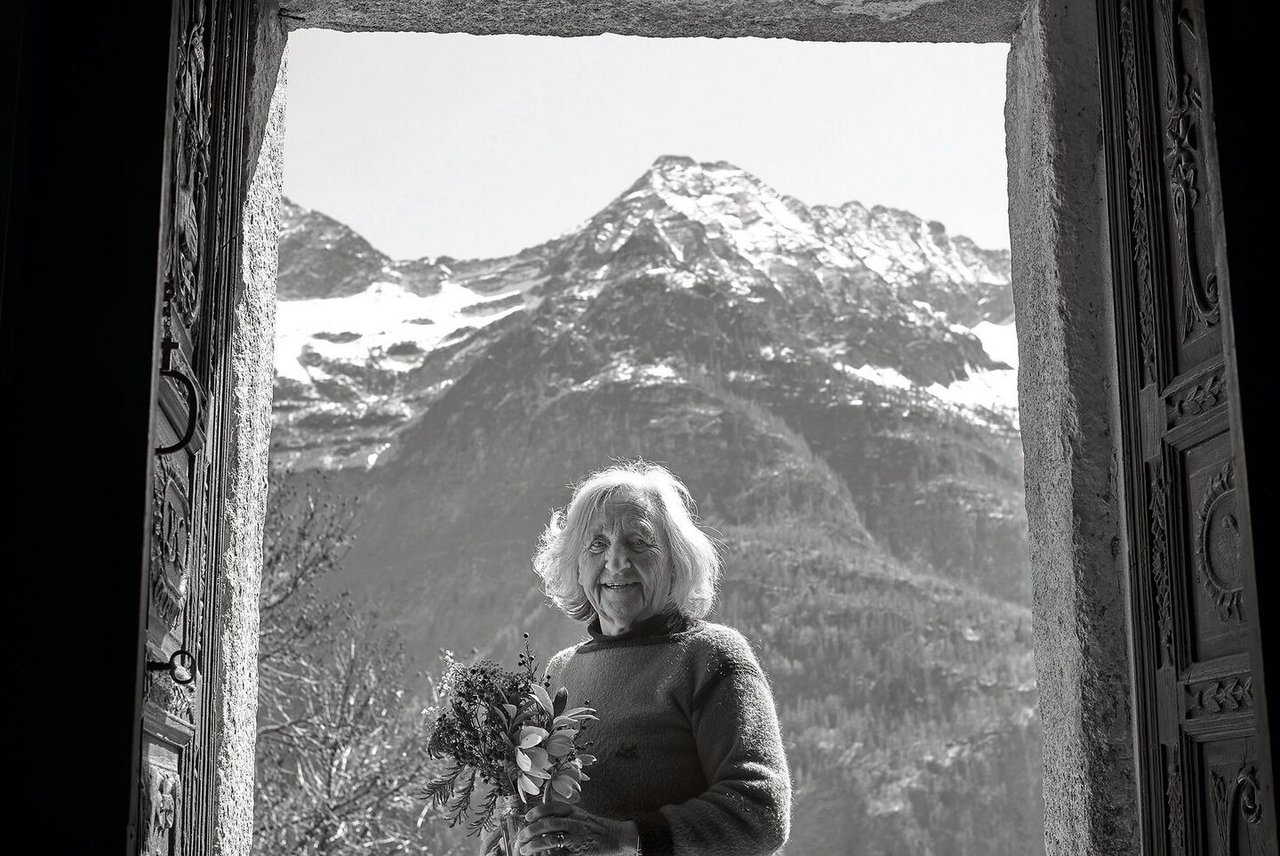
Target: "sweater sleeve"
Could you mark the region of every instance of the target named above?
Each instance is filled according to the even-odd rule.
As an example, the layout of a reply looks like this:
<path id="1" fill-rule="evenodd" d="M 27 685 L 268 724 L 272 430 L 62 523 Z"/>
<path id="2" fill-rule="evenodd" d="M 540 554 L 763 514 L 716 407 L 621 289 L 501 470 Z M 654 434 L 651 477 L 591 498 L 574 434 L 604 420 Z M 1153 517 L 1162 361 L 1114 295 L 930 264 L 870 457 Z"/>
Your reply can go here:
<path id="1" fill-rule="evenodd" d="M 735 631 L 720 627 L 712 646 L 693 662 L 691 725 L 708 786 L 701 796 L 636 817 L 643 856 L 765 856 L 783 847 L 789 834 L 791 787 L 774 701 L 767 681 L 747 641 Z"/>

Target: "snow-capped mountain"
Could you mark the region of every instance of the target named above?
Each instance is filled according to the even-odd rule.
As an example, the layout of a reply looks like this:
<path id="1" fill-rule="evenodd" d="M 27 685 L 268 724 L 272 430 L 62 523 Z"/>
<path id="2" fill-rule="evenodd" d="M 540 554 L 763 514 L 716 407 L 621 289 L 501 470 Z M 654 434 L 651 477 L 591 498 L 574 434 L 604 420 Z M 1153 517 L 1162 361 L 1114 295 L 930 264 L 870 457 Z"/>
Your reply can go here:
<path id="1" fill-rule="evenodd" d="M 805 206 L 732 165 L 664 156 L 600 212 L 567 233 L 514 255 L 488 260 L 390 260 L 346 227 L 322 215 L 286 205 L 282 245 L 274 456 L 335 492 L 360 499 L 361 527 L 333 586 L 360 591 L 380 605 L 380 621 L 400 632 L 415 667 L 430 668 L 439 648 L 509 656 L 528 630 L 544 655 L 576 640 L 582 629 L 548 607 L 528 563 L 550 509 L 568 501 L 567 485 L 618 456 L 663 461 L 689 485 L 703 523 L 723 541 L 726 569 L 715 618 L 739 628 L 755 646 L 774 686 L 797 795 L 790 853 L 907 853 L 1043 853 L 1036 707 L 1008 252 L 985 250 L 909 213 L 861 205 Z"/>
<path id="2" fill-rule="evenodd" d="M 512 256 L 487 260 L 391 260 L 346 226 L 286 201 L 282 214 L 277 356 L 277 449 L 301 466 L 368 466 L 394 441 L 396 430 L 425 410 L 512 321 L 550 299 L 560 323 L 568 323 L 610 284 L 642 276 L 660 278 L 666 286 L 693 290 L 712 281 L 732 299 L 777 316 L 801 335 L 805 349 L 857 382 L 919 393 L 930 405 L 953 407 L 999 424 L 1016 425 L 1016 356 L 1011 319 L 1008 252 L 983 249 L 909 213 L 851 202 L 838 207 L 806 206 L 731 165 L 664 156 L 609 206 L 567 234 Z M 786 359 L 765 344 L 761 358 Z"/>

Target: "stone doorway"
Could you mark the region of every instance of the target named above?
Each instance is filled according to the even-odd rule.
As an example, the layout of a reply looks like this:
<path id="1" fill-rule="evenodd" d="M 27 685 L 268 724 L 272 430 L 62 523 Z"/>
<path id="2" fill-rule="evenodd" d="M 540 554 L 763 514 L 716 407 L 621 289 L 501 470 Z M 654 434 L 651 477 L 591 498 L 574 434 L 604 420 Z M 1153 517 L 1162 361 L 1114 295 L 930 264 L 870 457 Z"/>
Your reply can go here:
<path id="1" fill-rule="evenodd" d="M 239 474 L 226 493 L 233 547 L 223 569 L 233 591 L 223 638 L 225 682 L 220 693 L 225 713 L 253 710 L 251 627 L 257 571 L 251 543 L 260 527 L 271 388 L 269 349 L 274 281 L 274 213 L 279 193 L 279 137 L 284 88 L 278 75 L 288 30 L 307 25 L 349 30 L 399 30 L 581 34 L 610 30 L 638 35 L 746 35 L 845 40 L 1007 40 L 1011 42 L 1008 107 L 1011 226 L 1021 365 L 1020 392 L 1027 474 L 1038 668 L 1046 741 L 1046 835 L 1050 852 L 1126 853 L 1140 850 L 1139 840 L 1184 840 L 1182 760 L 1150 757 L 1154 700 L 1146 689 L 1150 655 L 1129 642 L 1154 617 L 1141 592 L 1130 592 L 1130 566 L 1146 568 L 1149 526 L 1135 526 L 1133 508 L 1149 508 L 1139 523 L 1167 520 L 1166 509 L 1125 496 L 1146 474 L 1135 463 L 1132 367 L 1119 362 L 1130 343 L 1117 340 L 1117 324 L 1131 309 L 1113 301 L 1113 240 L 1127 240 L 1136 232 L 1116 229 L 1118 186 L 1108 186 L 1104 132 L 1123 134 L 1112 103 L 1098 85 L 1098 10 L 1049 3 L 995 4 L 979 13 L 968 3 L 912 5 L 735 7 L 731 14 L 706 4 L 637 4 L 634 8 L 567 12 L 556 4 L 443 13 L 388 6 L 372 14 L 340 4 L 314 3 L 287 9 L 264 8 L 256 28 L 247 99 L 251 179 L 244 208 L 244 293 L 235 310 L 233 457 Z M 219 840 L 226 853 L 245 847 L 253 737 L 241 724 L 225 730 L 220 748 Z M 1227 852 L 1260 821 L 1247 808 L 1269 783 L 1269 747 L 1262 743 L 1263 780 L 1237 779 L 1225 808 L 1247 809 L 1241 826 L 1220 818 L 1213 828 Z M 1176 384 L 1174 409 L 1195 416 L 1220 404 L 1220 397 Z M 1101 58 L 1112 74 L 1132 61 L 1132 9 L 1121 5 L 1122 56 Z M 1145 794 L 1172 794 L 1155 829 Z M 1213 308 L 1200 301 L 1201 324 L 1208 324 Z M 1231 676 L 1204 673 L 1202 682 Z M 1222 481 L 1216 500 L 1233 487 Z M 1125 215 L 1142 222 L 1144 210 Z"/>
<path id="2" fill-rule="evenodd" d="M 1112 705 L 1104 718 L 1088 708 L 1087 697 L 1129 698 L 1128 651 L 1123 627 L 1125 555 L 1112 552 L 1112 539 L 1123 539 L 1123 510 L 1114 490 L 1079 488 L 1114 483 L 1113 461 L 1120 454 L 1109 426 L 1117 374 L 1112 336 L 1101 312 L 1089 322 L 1061 310 L 1070 305 L 1108 306 L 1110 299 L 1105 212 L 1101 207 L 1100 103 L 1096 84 L 1087 79 L 1098 58 L 1068 45 L 1091 42 L 1095 25 L 1092 9 L 1056 15 L 1036 4 L 992 3 L 980 13 L 948 2 L 880 13 L 879 17 L 799 8 L 742 10 L 715 20 L 701 4 L 647 8 L 634 20 L 525 6 L 516 16 L 499 9 L 450 17 L 406 7 L 370 14 L 346 5 L 319 3 L 280 10 L 282 30 L 316 26 L 347 31 L 412 31 L 575 35 L 608 31 L 639 35 L 765 36 L 844 41 L 1011 41 L 1006 118 L 1015 299 L 1022 363 L 1020 386 L 1036 613 L 1036 645 L 1046 747 L 1046 833 L 1049 851 L 1104 853 L 1133 853 L 1137 842 L 1117 833 L 1110 821 L 1118 808 L 1137 814 L 1128 703 Z M 279 191 L 284 82 L 264 75 L 254 80 L 255 116 L 265 138 L 247 208 L 248 258 L 272 259 L 275 237 L 272 213 Z M 274 270 L 269 261 L 245 270 L 259 319 L 267 319 L 274 296 Z M 1091 625 L 1087 643 L 1075 635 L 1081 616 L 1114 615 L 1116 626 Z M 280 32 L 261 68 L 278 66 L 287 36 Z M 252 388 L 271 390 L 271 363 L 267 359 Z M 254 412 L 254 434 L 269 424 L 269 408 Z M 1090 797 L 1099 791 L 1112 795 L 1104 807 Z M 1068 246 L 1067 234 L 1093 236 Z M 1081 844 L 1083 830 L 1092 830 L 1089 844 Z"/>

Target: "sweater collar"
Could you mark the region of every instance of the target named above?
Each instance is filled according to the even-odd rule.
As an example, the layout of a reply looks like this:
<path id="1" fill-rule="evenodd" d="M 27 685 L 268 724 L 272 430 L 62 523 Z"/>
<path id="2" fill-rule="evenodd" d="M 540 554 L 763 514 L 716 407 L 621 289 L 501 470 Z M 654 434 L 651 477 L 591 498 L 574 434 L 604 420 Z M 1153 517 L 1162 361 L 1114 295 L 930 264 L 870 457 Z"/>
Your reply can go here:
<path id="1" fill-rule="evenodd" d="M 594 617 L 588 625 L 587 630 L 592 642 L 607 644 L 646 637 L 666 635 L 682 631 L 690 626 L 689 620 L 677 612 L 663 612 L 650 617 L 636 624 L 622 633 L 614 635 L 606 635 L 601 630 L 599 616 Z"/>

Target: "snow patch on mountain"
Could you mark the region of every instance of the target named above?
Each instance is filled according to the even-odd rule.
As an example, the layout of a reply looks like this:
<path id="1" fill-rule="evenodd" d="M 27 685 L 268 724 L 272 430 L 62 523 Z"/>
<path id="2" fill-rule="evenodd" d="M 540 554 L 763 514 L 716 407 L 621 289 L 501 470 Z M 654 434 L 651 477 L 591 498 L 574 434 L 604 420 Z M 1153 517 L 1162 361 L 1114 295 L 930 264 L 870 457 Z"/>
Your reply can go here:
<path id="1" fill-rule="evenodd" d="M 992 359 L 1010 367 L 981 370 L 969 370 L 967 378 L 953 382 L 949 385 L 933 384 L 925 390 L 942 401 L 968 409 L 992 411 L 1008 419 L 1014 428 L 1018 428 L 1017 349 L 1016 331 L 1013 322 L 998 324 L 983 321 L 970 330 L 980 339 L 986 352 Z"/>
<path id="2" fill-rule="evenodd" d="M 676 369 L 666 363 L 648 364 L 637 363 L 630 354 L 622 354 L 610 362 L 602 371 L 580 383 L 577 387 L 580 391 L 594 389 L 610 384 L 626 384 L 634 388 L 678 382 L 682 379 Z"/>
<path id="3" fill-rule="evenodd" d="M 462 331 L 484 326 L 525 308 L 536 300 L 520 289 L 484 295 L 445 280 L 437 293 L 422 297 L 393 282 L 376 282 L 360 293 L 343 297 L 280 301 L 277 311 L 276 375 L 309 384 L 327 375 L 308 355 L 317 354 L 327 362 L 338 362 L 349 365 L 377 362 L 379 368 L 392 372 L 405 372 L 417 367 L 425 355 Z"/>
<path id="4" fill-rule="evenodd" d="M 987 353 L 995 360 L 1007 364 L 1012 370 L 1018 368 L 1018 348 L 1016 330 L 1012 321 L 999 324 L 987 321 L 983 321 L 971 328 L 971 332 L 978 337 Z"/>
<path id="5" fill-rule="evenodd" d="M 938 382 L 921 388 L 893 367 L 870 365 L 853 366 L 833 357 L 831 366 L 848 375 L 887 389 L 906 391 L 921 389 L 944 404 L 970 411 L 982 421 L 982 412 L 988 411 L 1006 419 L 1016 428 L 1018 404 L 1017 377 L 1017 350 L 1016 331 L 1012 322 L 1000 324 L 982 322 L 972 328 L 956 327 L 978 337 L 991 360 L 1008 366 L 991 369 L 978 369 L 971 366 L 965 366 L 966 377 L 945 385 Z"/>
<path id="6" fill-rule="evenodd" d="M 856 367 L 837 361 L 833 363 L 834 367 L 850 375 L 886 388 L 904 390 L 912 388 L 914 384 L 897 370 L 890 367 L 866 365 Z"/>

